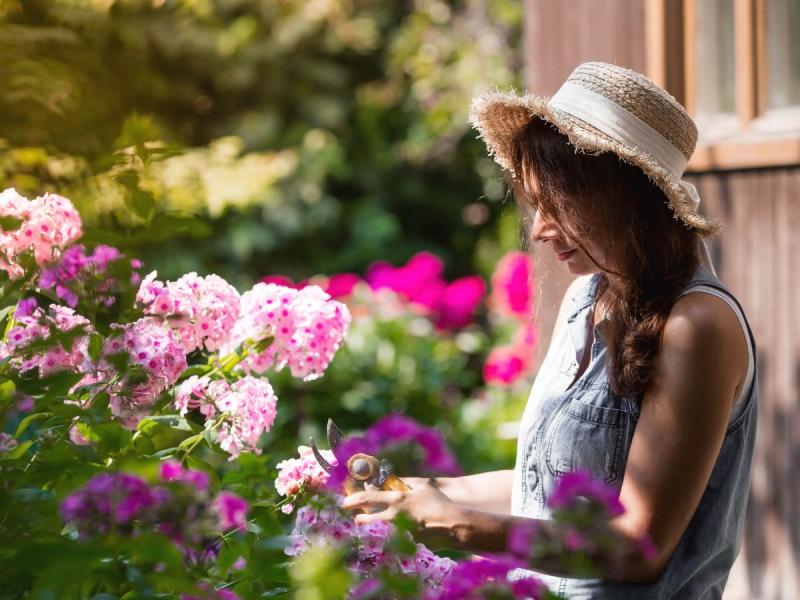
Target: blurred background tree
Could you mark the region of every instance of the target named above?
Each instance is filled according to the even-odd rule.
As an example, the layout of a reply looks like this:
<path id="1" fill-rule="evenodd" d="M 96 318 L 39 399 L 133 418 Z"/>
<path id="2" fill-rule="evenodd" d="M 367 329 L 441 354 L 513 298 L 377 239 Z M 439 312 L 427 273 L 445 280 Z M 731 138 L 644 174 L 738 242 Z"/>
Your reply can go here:
<path id="1" fill-rule="evenodd" d="M 522 4 L 514 0 L 411 1 L 355 0 L 1 0 L 0 15 L 0 188 L 13 187 L 30 198 L 49 190 L 71 198 L 84 216 L 87 243 L 109 243 L 140 259 L 166 281 L 190 271 L 220 274 L 242 291 L 267 274 L 283 274 L 298 281 L 317 274 L 361 273 L 376 259 L 399 265 L 423 249 L 443 258 L 448 279 L 477 272 L 487 280 L 502 253 L 519 245 L 518 220 L 501 174 L 469 126 L 467 115 L 472 97 L 488 87 L 519 87 Z M 460 454 L 465 469 L 508 465 L 514 454 L 513 433 L 492 434 L 519 417 L 526 390 L 518 388 L 515 396 L 482 387 L 481 366 L 492 341 L 484 330 L 454 340 L 408 330 L 402 322 L 381 324 L 372 332 L 365 338 L 358 327 L 329 377 L 290 392 L 301 400 L 281 410 L 271 445 L 276 458 L 288 455 L 332 415 L 351 428 L 364 427 L 391 410 L 437 425 Z M 279 378 L 274 383 L 281 389 L 291 384 Z"/>
<path id="2" fill-rule="evenodd" d="M 47 190 L 70 196 L 95 228 L 94 238 L 120 245 L 168 278 L 190 270 L 216 272 L 243 288 L 266 273 L 283 273 L 298 279 L 317 273 L 360 271 L 377 258 L 399 263 L 423 248 L 441 255 L 451 276 L 472 272 L 488 273 L 501 252 L 519 242 L 513 212 L 501 176 L 468 126 L 469 99 L 487 86 L 518 86 L 522 5 L 514 0 L 490 0 L 385 2 L 378 0 L 5 0 L 0 9 L 0 79 L 5 87 L 0 96 L 0 185 L 34 195 Z"/>

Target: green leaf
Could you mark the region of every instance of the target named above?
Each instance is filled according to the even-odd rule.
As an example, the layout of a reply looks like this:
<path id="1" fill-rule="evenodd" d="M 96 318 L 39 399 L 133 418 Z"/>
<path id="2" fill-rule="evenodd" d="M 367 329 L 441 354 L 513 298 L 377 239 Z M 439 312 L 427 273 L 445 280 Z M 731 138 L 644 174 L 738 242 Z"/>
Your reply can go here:
<path id="1" fill-rule="evenodd" d="M 45 419 L 50 417 L 54 414 L 51 412 L 44 412 L 38 413 L 31 414 L 22 419 L 17 428 L 15 432 L 15 437 L 19 437 L 27 428 L 30 425 L 34 422 L 41 419 Z"/>
<path id="2" fill-rule="evenodd" d="M 21 458 L 28 450 L 33 444 L 33 440 L 27 440 L 20 443 L 12 450 L 6 453 L 0 453 L 0 460 L 15 460 Z"/>
<path id="3" fill-rule="evenodd" d="M 104 339 L 102 335 L 98 334 L 93 334 L 89 337 L 88 348 L 88 353 L 93 362 L 97 363 L 100 360 L 104 344 Z"/>
<path id="4" fill-rule="evenodd" d="M 8 215 L 2 215 L 0 218 L 0 228 L 4 231 L 10 231 L 19 229 L 24 220 Z"/>

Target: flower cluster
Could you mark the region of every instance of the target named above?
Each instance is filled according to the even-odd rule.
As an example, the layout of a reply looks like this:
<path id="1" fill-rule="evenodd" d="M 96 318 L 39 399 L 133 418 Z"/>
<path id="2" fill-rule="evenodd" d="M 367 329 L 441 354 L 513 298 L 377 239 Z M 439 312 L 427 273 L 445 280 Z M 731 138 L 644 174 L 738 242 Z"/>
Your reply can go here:
<path id="1" fill-rule="evenodd" d="M 407 300 L 425 314 L 431 315 L 437 328 L 451 330 L 461 329 L 470 323 L 478 306 L 483 299 L 486 289 L 484 281 L 479 276 L 466 276 L 448 283 L 443 277 L 443 262 L 439 257 L 427 252 L 420 252 L 412 257 L 405 265 L 397 268 L 386 262 L 375 262 L 369 269 L 365 277 L 370 286 L 375 290 L 390 289 Z"/>
<path id="2" fill-rule="evenodd" d="M 425 600 L 477 600 L 496 597 L 500 598 L 509 597 L 542 600 L 548 597 L 548 590 L 544 583 L 535 578 L 515 579 L 510 576 L 515 569 L 525 566 L 520 561 L 505 559 L 489 560 L 485 558 L 471 561 L 463 561 L 456 564 L 438 588 L 426 590 Z"/>
<path id="3" fill-rule="evenodd" d="M 317 286 L 308 286 L 298 290 L 272 284 L 259 283 L 241 297 L 242 314 L 232 330 L 231 339 L 224 349 L 231 352 L 241 345 L 252 345 L 244 350 L 246 354 L 240 365 L 245 371 L 259 374 L 270 368 L 280 370 L 288 366 L 293 376 L 309 381 L 320 377 L 329 364 L 341 344 L 350 324 L 350 313 L 345 305 L 333 300 Z M 270 343 L 266 348 L 260 349 L 259 343 Z"/>
<path id="4" fill-rule="evenodd" d="M 213 380 L 207 376 L 191 376 L 178 387 L 175 396 L 175 405 L 183 416 L 190 409 L 198 409 L 206 419 L 206 425 L 211 426 L 214 422 L 219 426 L 217 440 L 221 448 L 230 454 L 231 461 L 244 451 L 260 454 L 261 450 L 257 446 L 261 434 L 270 431 L 276 415 L 277 398 L 270 383 L 266 379 L 246 376 L 232 383 L 225 380 Z"/>
<path id="5" fill-rule="evenodd" d="M 213 498 L 210 493 L 208 476 L 203 472 L 184 469 L 180 464 L 170 461 L 162 464 L 160 485 L 151 485 L 139 477 L 126 473 L 102 473 L 93 477 L 81 488 L 64 499 L 60 506 L 62 520 L 73 525 L 82 539 L 110 534 L 134 536 L 143 531 L 156 531 L 167 536 L 181 548 L 187 561 L 195 562 L 199 559 L 213 559 L 219 551 L 218 536 L 224 533 L 243 529 L 247 523 L 248 502 L 236 495 L 225 490 Z"/>
<path id="6" fill-rule="evenodd" d="M 298 446 L 299 458 L 287 459 L 277 463 L 278 475 L 275 481 L 275 486 L 279 495 L 291 499 L 304 491 L 318 491 L 323 489 L 329 477 L 328 473 L 323 469 L 316 459 L 310 447 L 306 446 Z M 336 465 L 338 461 L 331 450 L 319 450 L 330 465 Z M 287 514 L 291 513 L 294 507 L 293 502 L 288 502 L 281 507 L 283 512 Z"/>
<path id="7" fill-rule="evenodd" d="M 462 474 L 461 470 L 454 455 L 449 451 L 439 431 L 434 428 L 421 425 L 411 418 L 397 414 L 390 414 L 380 419 L 364 432 L 365 442 L 382 456 L 393 446 L 411 446 L 417 453 L 421 454 L 418 465 L 407 465 L 414 468 L 414 472 L 426 475 L 456 476 Z"/>
<path id="8" fill-rule="evenodd" d="M 447 448 L 440 434 L 436 429 L 424 426 L 405 416 L 393 414 L 380 419 L 364 432 L 363 436 L 350 437 L 333 450 L 337 460 L 332 473 L 325 484 L 327 489 L 338 493 L 348 475 L 346 466 L 350 457 L 357 453 L 363 453 L 387 459 L 397 468 L 401 475 L 406 472 L 422 475 L 438 475 L 451 476 L 461 474 L 461 470 L 455 458 Z"/>
<path id="9" fill-rule="evenodd" d="M 176 281 L 164 283 L 156 280 L 157 272 L 153 271 L 143 280 L 137 294 L 137 303 L 143 307 L 147 314 L 160 317 L 172 327 L 181 343 L 184 353 L 189 353 L 201 347 L 213 352 L 219 349 L 227 339 L 239 315 L 240 299 L 238 292 L 222 278 L 216 275 L 199 276 L 195 273 L 186 274 Z"/>
<path id="10" fill-rule="evenodd" d="M 133 427 L 149 412 L 150 408 L 162 392 L 174 384 L 187 367 L 186 357 L 171 330 L 163 326 L 159 320 L 147 316 L 128 324 L 116 326 L 120 335 L 107 339 L 103 355 L 94 375 L 95 380 L 113 382 L 110 386 L 112 413 L 127 426 Z M 111 357 L 126 352 L 130 360 L 126 374 L 121 378 Z"/>
<path id="11" fill-rule="evenodd" d="M 74 524 L 82 537 L 109 534 L 112 530 L 121 534 L 131 534 L 136 522 L 146 522 L 155 523 L 157 519 L 157 509 L 170 499 L 167 490 L 154 488 L 138 477 L 124 473 L 101 473 L 90 480 L 79 490 L 63 500 L 60 507 L 62 519 L 66 522 Z"/>
<path id="12" fill-rule="evenodd" d="M 484 365 L 483 378 L 486 383 L 503 386 L 510 386 L 529 372 L 533 366 L 534 352 L 538 342 L 537 332 L 531 321 L 533 306 L 533 263 L 530 256 L 522 252 L 510 252 L 500 260 L 492 277 L 492 292 L 488 302 L 493 316 L 511 320 L 515 329 L 515 333 L 510 344 L 497 346 L 491 350 Z"/>
<path id="13" fill-rule="evenodd" d="M 559 533 L 556 537 L 539 528 L 536 522 L 514 528 L 508 537 L 508 553 L 516 559 L 527 561 L 534 555 L 559 557 L 562 564 L 571 565 L 574 572 L 582 571 L 587 575 L 597 575 L 592 570 L 592 556 L 603 555 L 607 561 L 624 561 L 635 550 L 648 560 L 656 557 L 657 551 L 647 536 L 631 542 L 611 527 L 610 521 L 625 512 L 619 498 L 618 490 L 596 479 L 587 471 L 574 471 L 559 478 L 553 491 L 547 499 L 547 506 L 552 512 L 552 518 L 559 523 Z"/>
<path id="14" fill-rule="evenodd" d="M 37 265 L 42 266 L 57 258 L 62 250 L 82 235 L 82 223 L 79 215 L 70 201 L 58 195 L 48 194 L 30 201 L 16 192 L 12 187 L 0 193 L 0 217 L 3 221 L 0 225 L 0 270 L 5 271 L 13 280 L 24 276 L 25 269 L 21 262 L 23 255 L 30 252 Z"/>
<path id="15" fill-rule="evenodd" d="M 447 575 L 455 563 L 450 559 L 437 556 L 422 544 L 416 544 L 414 552 L 406 555 L 398 554 L 390 550 L 390 541 L 397 533 L 393 524 L 382 521 L 357 526 L 350 516 L 344 513 L 338 505 L 322 504 L 313 502 L 297 510 L 295 525 L 290 535 L 290 544 L 285 550 L 287 555 L 296 557 L 312 547 L 323 546 L 344 547 L 349 549 L 349 567 L 357 576 L 369 578 L 381 568 L 399 573 L 417 575 L 427 588 L 435 589 Z"/>
<path id="16" fill-rule="evenodd" d="M 0 358 L 9 358 L 12 365 L 18 372 L 24 373 L 37 368 L 40 377 L 45 377 L 58 371 L 69 370 L 77 371 L 83 369 L 87 360 L 87 336 L 90 331 L 90 324 L 88 320 L 77 314 L 70 308 L 50 303 L 46 310 L 37 306 L 35 300 L 21 302 L 15 316 L 16 325 L 8 332 L 6 344 L 0 343 Z"/>
<path id="17" fill-rule="evenodd" d="M 108 273 L 109 265 L 125 259 L 116 247 L 104 245 L 97 246 L 91 254 L 87 254 L 83 245 L 74 245 L 65 250 L 58 261 L 41 271 L 38 283 L 40 289 L 54 289 L 57 297 L 71 307 L 77 307 L 80 298 L 90 298 L 96 305 L 109 307 L 116 301 L 115 294 L 118 282 Z M 135 271 L 130 274 L 131 283 L 137 283 L 139 276 Z M 131 260 L 130 265 L 132 269 L 138 268 L 141 264 L 138 260 Z"/>

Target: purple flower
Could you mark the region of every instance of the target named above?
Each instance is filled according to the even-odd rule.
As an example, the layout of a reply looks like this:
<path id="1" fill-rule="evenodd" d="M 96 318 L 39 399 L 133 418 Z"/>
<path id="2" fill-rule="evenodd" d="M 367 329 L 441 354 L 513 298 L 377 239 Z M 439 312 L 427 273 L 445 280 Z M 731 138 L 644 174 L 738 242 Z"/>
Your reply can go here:
<path id="1" fill-rule="evenodd" d="M 423 455 L 421 469 L 426 472 L 442 475 L 458 475 L 462 473 L 454 456 L 449 452 L 439 432 L 433 428 L 421 425 L 411 418 L 396 414 L 391 414 L 382 418 L 366 431 L 364 437 L 367 445 L 376 448 L 385 448 L 393 444 L 404 443 L 409 443 L 420 449 Z"/>
<path id="2" fill-rule="evenodd" d="M 30 297 L 19 301 L 15 311 L 14 318 L 17 319 L 24 317 L 31 317 L 34 311 L 38 306 L 37 299 Z"/>
<path id="3" fill-rule="evenodd" d="M 54 288 L 58 297 L 71 307 L 77 306 L 80 296 L 91 298 L 99 304 L 109 306 L 114 303 L 113 290 L 116 282 L 104 273 L 110 263 L 119 260 L 122 255 L 118 249 L 107 245 L 98 245 L 91 255 L 86 255 L 84 246 L 79 244 L 70 247 L 62 254 L 59 261 L 41 272 L 38 285 L 42 289 Z"/>
<path id="4" fill-rule="evenodd" d="M 152 518 L 153 510 L 168 500 L 168 496 L 164 490 L 154 491 L 143 479 L 124 473 L 103 473 L 92 478 L 79 490 L 63 500 L 60 507 L 62 519 L 66 522 L 74 522 L 81 534 L 106 533 L 115 525 L 125 526 L 136 520 Z"/>
<path id="5" fill-rule="evenodd" d="M 619 494 L 617 490 L 596 479 L 588 471 L 576 471 L 564 475 L 559 479 L 554 490 L 548 500 L 548 506 L 554 510 L 566 509 L 576 506 L 581 502 L 580 497 L 602 508 L 607 518 L 612 518 L 618 516 L 624 512 L 624 508 L 619 499 Z"/>

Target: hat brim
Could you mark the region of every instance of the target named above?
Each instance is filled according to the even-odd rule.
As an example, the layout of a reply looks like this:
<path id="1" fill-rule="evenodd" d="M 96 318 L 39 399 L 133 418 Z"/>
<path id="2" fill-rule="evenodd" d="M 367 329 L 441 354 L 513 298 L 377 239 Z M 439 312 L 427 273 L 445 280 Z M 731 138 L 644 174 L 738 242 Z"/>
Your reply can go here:
<path id="1" fill-rule="evenodd" d="M 548 122 L 565 135 L 577 150 L 588 153 L 612 152 L 626 162 L 638 167 L 664 192 L 675 217 L 696 230 L 704 237 L 717 233 L 720 228 L 720 222 L 705 217 L 692 209 L 689 196 L 679 180 L 639 148 L 623 144 L 573 115 L 551 107 L 548 98 L 531 94 L 520 96 L 509 92 L 491 91 L 474 98 L 469 115 L 470 121 L 486 144 L 490 156 L 514 178 L 512 147 L 514 135 L 534 117 L 538 117 Z"/>

